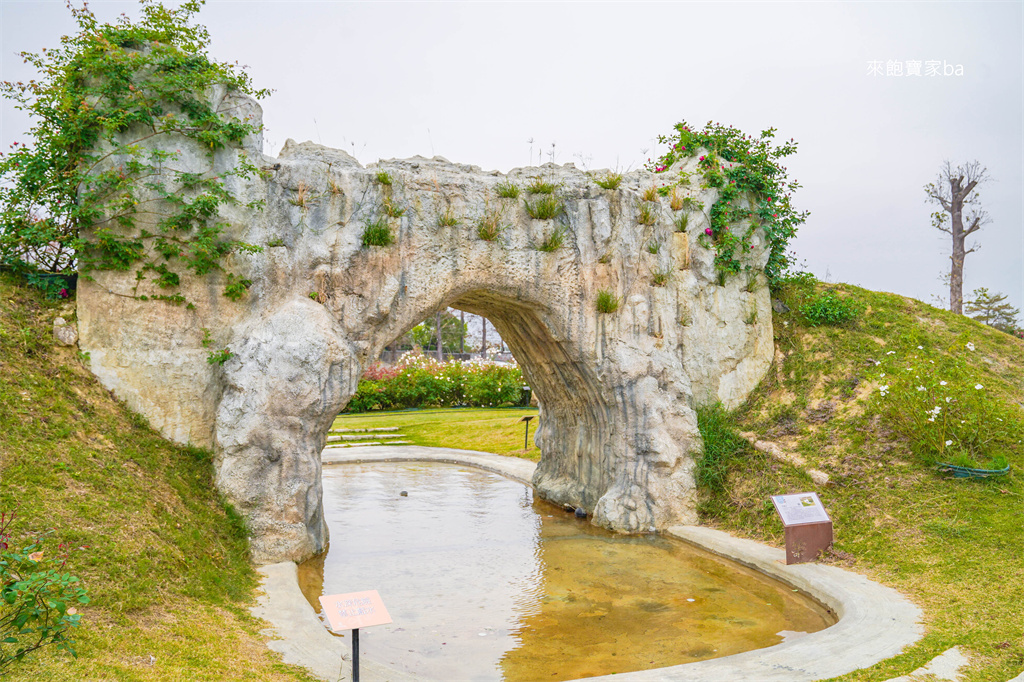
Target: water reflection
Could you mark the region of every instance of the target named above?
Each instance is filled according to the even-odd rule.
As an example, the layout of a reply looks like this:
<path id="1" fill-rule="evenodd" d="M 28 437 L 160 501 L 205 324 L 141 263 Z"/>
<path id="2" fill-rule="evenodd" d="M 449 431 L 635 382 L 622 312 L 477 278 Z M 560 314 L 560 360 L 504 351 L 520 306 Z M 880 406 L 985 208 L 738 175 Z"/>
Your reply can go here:
<path id="1" fill-rule="evenodd" d="M 602 531 L 542 502 L 533 502 L 531 490 L 497 475 L 447 465 L 399 463 L 324 467 L 324 508 L 331 531 L 330 552 L 300 566 L 300 584 L 308 601 L 319 611 L 319 595 L 377 589 L 395 623 L 361 631 L 361 655 L 428 680 L 559 680 L 684 663 L 766 646 L 782 641 L 779 631 L 812 632 L 831 623 L 815 604 L 777 583 L 682 544 L 655 537 L 623 537 Z"/>

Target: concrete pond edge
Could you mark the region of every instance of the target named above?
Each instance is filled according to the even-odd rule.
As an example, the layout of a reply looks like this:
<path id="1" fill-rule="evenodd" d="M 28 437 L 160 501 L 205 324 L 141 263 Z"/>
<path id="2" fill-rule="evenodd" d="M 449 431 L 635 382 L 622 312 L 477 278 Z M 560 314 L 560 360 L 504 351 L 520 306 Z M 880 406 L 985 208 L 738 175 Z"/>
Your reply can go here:
<path id="1" fill-rule="evenodd" d="M 674 526 L 665 534 L 760 572 L 806 594 L 834 611 L 840 620 L 824 630 L 768 647 L 725 657 L 670 667 L 589 678 L 593 680 L 698 682 L 731 679 L 751 681 L 808 682 L 842 675 L 894 656 L 923 637 L 922 611 L 899 592 L 852 572 L 833 566 L 814 564 L 785 565 L 785 551 L 708 528 L 696 526 Z M 351 671 L 347 659 L 343 667 L 340 659 L 348 656 L 348 641 L 332 636 L 306 602 L 299 587 L 295 563 L 286 562 L 259 567 L 263 593 L 251 612 L 273 626 L 263 632 L 271 638 L 267 646 L 283 655 L 284 662 L 301 665 L 323 680 L 350 680 Z M 529 486 L 535 463 L 523 459 L 473 451 L 415 446 L 370 446 L 353 449 L 326 449 L 321 457 L 324 464 L 413 461 L 458 464 L 497 473 Z M 421 678 L 361 659 L 361 677 L 399 682 Z"/>

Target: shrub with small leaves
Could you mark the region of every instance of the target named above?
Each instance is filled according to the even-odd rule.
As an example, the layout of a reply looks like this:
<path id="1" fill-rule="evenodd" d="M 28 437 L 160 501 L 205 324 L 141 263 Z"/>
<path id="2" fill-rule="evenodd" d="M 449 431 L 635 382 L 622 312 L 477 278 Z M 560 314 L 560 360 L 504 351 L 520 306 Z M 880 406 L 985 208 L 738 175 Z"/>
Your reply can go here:
<path id="1" fill-rule="evenodd" d="M 393 179 L 389 172 L 385 170 L 380 170 L 376 172 L 375 177 L 376 181 L 381 185 L 389 187 L 393 184 Z"/>
<path id="2" fill-rule="evenodd" d="M 841 297 L 833 291 L 824 291 L 807 303 L 800 307 L 800 312 L 807 320 L 811 326 L 831 325 L 836 326 L 847 324 L 856 320 L 865 310 L 864 304 L 850 297 Z"/>
<path id="3" fill-rule="evenodd" d="M 207 362 L 211 365 L 222 365 L 235 355 L 227 347 L 219 350 L 211 352 L 207 355 Z"/>
<path id="4" fill-rule="evenodd" d="M 79 579 L 68 572 L 67 565 L 72 548 L 64 542 L 53 548 L 46 548 L 47 541 L 52 532 L 34 538 L 19 550 L 15 546 L 11 535 L 15 512 L 0 513 L 0 676 L 10 666 L 25 659 L 31 653 L 43 647 L 52 646 L 76 656 L 70 631 L 80 625 L 81 616 L 77 611 L 77 606 L 89 604 L 90 599 Z"/>

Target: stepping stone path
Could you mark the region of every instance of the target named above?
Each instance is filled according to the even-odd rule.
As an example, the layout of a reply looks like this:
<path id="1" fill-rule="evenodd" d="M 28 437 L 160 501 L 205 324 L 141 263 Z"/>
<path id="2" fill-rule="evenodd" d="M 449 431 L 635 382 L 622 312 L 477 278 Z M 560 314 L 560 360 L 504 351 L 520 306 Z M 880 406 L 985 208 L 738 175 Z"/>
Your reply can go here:
<path id="1" fill-rule="evenodd" d="M 390 440 L 406 438 L 402 433 L 396 433 L 399 427 L 380 427 L 376 428 L 354 429 L 332 429 L 328 434 L 326 449 L 361 447 L 387 444 L 388 445 L 411 444 L 413 441 L 403 440 Z"/>

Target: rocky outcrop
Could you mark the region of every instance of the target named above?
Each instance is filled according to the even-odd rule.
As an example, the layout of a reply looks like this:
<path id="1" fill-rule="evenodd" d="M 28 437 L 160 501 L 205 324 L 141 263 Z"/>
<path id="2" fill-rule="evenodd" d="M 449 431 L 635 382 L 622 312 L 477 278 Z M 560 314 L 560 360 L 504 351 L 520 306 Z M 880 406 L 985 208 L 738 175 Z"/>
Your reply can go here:
<path id="1" fill-rule="evenodd" d="M 361 374 L 386 345 L 441 307 L 450 306 L 489 317 L 520 363 L 543 411 L 535 440 L 543 455 L 533 480 L 538 494 L 554 502 L 586 509 L 597 524 L 624 532 L 644 532 L 695 521 L 692 466 L 700 446 L 693 406 L 707 401 L 736 406 L 758 382 L 772 360 L 771 307 L 762 269 L 767 256 L 762 235 L 756 232 L 746 258 L 752 269 L 721 284 L 714 268 L 714 252 L 700 243 L 707 216 L 694 210 L 684 231 L 677 231 L 667 197 L 648 203 L 654 224 L 638 222 L 643 190 L 678 176 L 640 171 L 626 174 L 618 190 L 600 189 L 590 175 L 569 165 L 514 169 L 505 175 L 435 157 L 384 161 L 365 167 L 343 151 L 289 141 L 277 160 L 261 156 L 257 139 L 242 150 L 218 152 L 212 162 L 199 150 L 182 150 L 196 173 L 233 164 L 237 154 L 247 153 L 265 173 L 231 186 L 241 205 L 224 213 L 236 238 L 265 247 L 261 253 L 235 256 L 231 267 L 254 282 L 246 298 L 235 304 L 222 296 L 217 274 L 182 285 L 194 309 L 132 298 L 133 274 L 101 271 L 79 286 L 80 345 L 99 378 L 171 439 L 214 447 L 217 487 L 247 519 L 256 563 L 303 559 L 322 550 L 328 537 L 321 510 L 320 457 L 330 424 L 355 390 Z M 554 185 L 561 211 L 552 219 L 532 219 L 525 206 L 547 196 L 527 193 L 526 186 L 537 177 Z M 364 246 L 366 225 L 382 220 L 389 224 L 396 242 L 388 246 Z M 599 313 L 596 302 L 600 291 L 609 291 L 619 304 L 616 312 Z M 693 186 L 680 191 L 711 206 L 716 191 Z M 523 190 L 520 198 L 500 198 L 496 185 L 511 182 Z M 494 241 L 480 238 L 478 223 L 490 220 L 500 229 Z M 232 355 L 222 364 L 207 362 L 211 348 L 227 348 Z M 549 252 L 538 247 L 555 232 L 563 235 L 563 245 Z M 251 118 L 260 115 L 254 101 L 241 103 Z M 262 201 L 262 210 L 240 206 Z"/>

